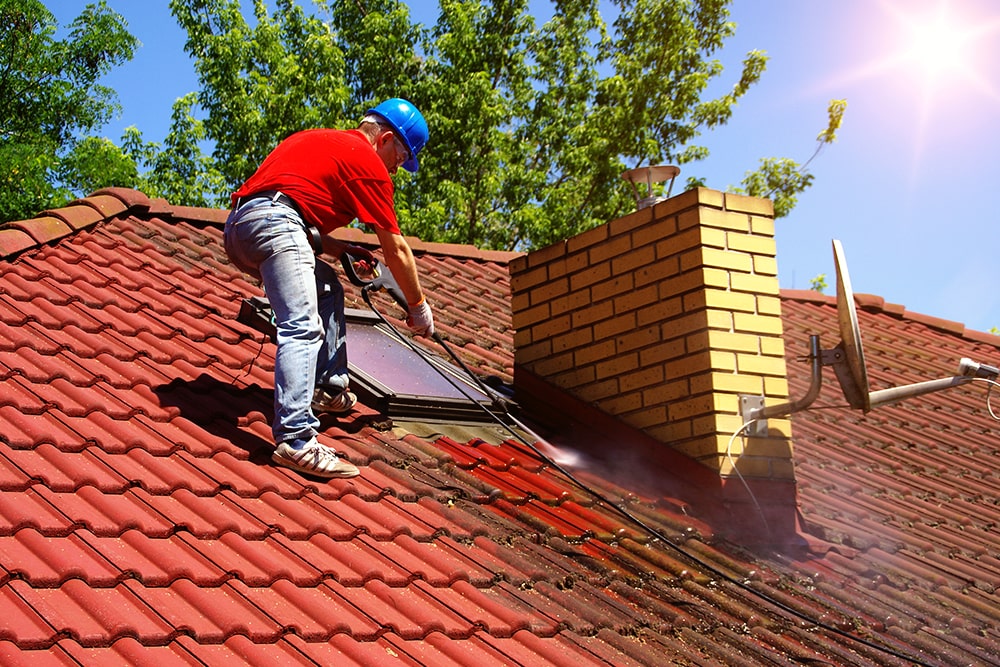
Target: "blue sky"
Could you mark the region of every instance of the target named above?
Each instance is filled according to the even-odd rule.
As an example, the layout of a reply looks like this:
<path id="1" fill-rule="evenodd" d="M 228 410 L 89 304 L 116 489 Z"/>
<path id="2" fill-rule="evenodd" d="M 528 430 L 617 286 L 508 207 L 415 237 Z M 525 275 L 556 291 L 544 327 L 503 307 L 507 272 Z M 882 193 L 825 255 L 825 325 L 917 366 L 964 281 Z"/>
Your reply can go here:
<path id="1" fill-rule="evenodd" d="M 700 138 L 711 151 L 707 161 L 683 166 L 679 182 L 688 176 L 703 176 L 710 187 L 722 190 L 735 185 L 765 156 L 789 157 L 803 163 L 814 152 L 816 135 L 826 126 L 826 106 L 831 99 L 844 97 L 849 105 L 836 143 L 827 147 L 809 167 L 816 179 L 789 217 L 777 221 L 779 280 L 783 288 L 809 289 L 811 278 L 826 273 L 829 295 L 835 290 L 831 238 L 843 241 L 855 292 L 876 294 L 911 311 L 959 322 L 981 332 L 1000 325 L 1000 196 L 1000 3 L 990 0 L 735 0 L 730 7 L 738 29 L 719 57 L 727 67 L 720 84 L 724 89 L 737 80 L 741 60 L 749 49 L 765 50 L 770 58 L 764 77 L 739 104 L 729 125 Z M 126 126 L 137 125 L 147 140 L 161 141 L 167 132 L 173 100 L 199 88 L 192 64 L 182 50 L 185 36 L 167 10 L 167 0 L 108 0 L 108 4 L 127 19 L 130 31 L 143 43 L 135 58 L 103 81 L 117 91 L 124 111 L 103 133 L 117 142 Z M 62 24 L 74 18 L 86 3 L 78 0 L 49 0 L 45 3 Z M 430 3 L 413 1 L 410 5 L 426 15 Z"/>

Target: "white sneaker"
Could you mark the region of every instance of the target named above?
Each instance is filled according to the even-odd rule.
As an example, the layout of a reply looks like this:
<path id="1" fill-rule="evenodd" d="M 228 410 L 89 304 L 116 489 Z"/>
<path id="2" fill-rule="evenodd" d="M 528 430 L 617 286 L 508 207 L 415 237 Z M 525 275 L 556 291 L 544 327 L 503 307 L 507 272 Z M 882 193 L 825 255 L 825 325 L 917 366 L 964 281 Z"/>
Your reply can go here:
<path id="1" fill-rule="evenodd" d="M 357 398 L 353 393 L 346 389 L 342 390 L 335 394 L 323 387 L 317 387 L 314 391 L 311 404 L 311 408 L 315 414 L 324 413 L 328 413 L 345 414 L 351 411 L 357 403 Z"/>
<path id="2" fill-rule="evenodd" d="M 271 460 L 278 464 L 304 473 L 327 478 L 348 478 L 357 476 L 360 472 L 358 468 L 346 461 L 342 461 L 331 448 L 324 446 L 313 439 L 300 449 L 293 448 L 286 443 L 277 444 Z"/>

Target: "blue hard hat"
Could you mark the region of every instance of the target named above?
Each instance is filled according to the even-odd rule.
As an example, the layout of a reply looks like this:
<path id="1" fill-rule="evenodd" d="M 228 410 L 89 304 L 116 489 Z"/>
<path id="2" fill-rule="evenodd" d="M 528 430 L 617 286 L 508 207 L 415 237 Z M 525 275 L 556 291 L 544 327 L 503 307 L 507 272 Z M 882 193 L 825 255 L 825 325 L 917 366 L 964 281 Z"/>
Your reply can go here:
<path id="1" fill-rule="evenodd" d="M 400 98 L 391 98 L 368 110 L 368 114 L 375 114 L 381 118 L 403 139 L 410 153 L 410 157 L 401 167 L 412 173 L 418 172 L 418 164 L 417 155 L 429 138 L 428 127 L 424 118 L 417 108 L 407 100 Z"/>

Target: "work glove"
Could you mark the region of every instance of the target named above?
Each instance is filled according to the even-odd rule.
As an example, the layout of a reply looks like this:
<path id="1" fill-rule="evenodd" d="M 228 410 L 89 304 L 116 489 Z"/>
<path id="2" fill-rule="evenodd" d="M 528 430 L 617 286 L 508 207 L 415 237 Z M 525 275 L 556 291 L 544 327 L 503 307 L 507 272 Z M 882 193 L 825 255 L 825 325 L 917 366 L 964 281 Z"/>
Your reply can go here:
<path id="1" fill-rule="evenodd" d="M 416 334 L 426 336 L 434 336 L 434 331 L 433 318 L 431 309 L 425 297 L 418 304 L 410 306 L 406 323 L 409 328 Z"/>

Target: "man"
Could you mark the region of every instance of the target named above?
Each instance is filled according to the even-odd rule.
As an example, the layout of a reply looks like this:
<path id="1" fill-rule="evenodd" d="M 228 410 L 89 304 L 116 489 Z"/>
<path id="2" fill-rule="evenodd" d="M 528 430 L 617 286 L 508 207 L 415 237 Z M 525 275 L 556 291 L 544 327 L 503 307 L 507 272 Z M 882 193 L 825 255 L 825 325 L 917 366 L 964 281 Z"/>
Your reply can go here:
<path id="1" fill-rule="evenodd" d="M 350 413 L 357 400 L 348 387 L 343 289 L 332 267 L 314 257 L 309 235 L 312 228 L 323 234 L 323 250 L 339 256 L 345 246 L 325 234 L 356 220 L 374 227 L 386 263 L 409 302 L 407 324 L 417 334 L 432 335 L 434 320 L 421 288 L 412 251 L 401 234 L 394 209 L 392 176 L 400 166 L 413 173 L 418 169 L 417 155 L 428 139 L 427 124 L 420 112 L 408 101 L 394 97 L 369 110 L 355 130 L 316 129 L 297 132 L 280 143 L 232 197 L 233 209 L 224 228 L 225 251 L 236 266 L 261 280 L 275 316 L 276 344 L 273 435 L 276 445 L 272 460 L 281 465 L 321 477 L 354 477 L 360 472 L 355 466 L 338 458 L 333 450 L 317 443 L 318 412 Z"/>

